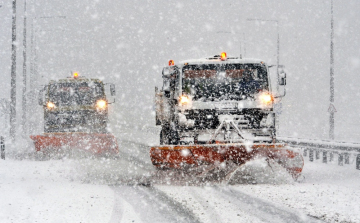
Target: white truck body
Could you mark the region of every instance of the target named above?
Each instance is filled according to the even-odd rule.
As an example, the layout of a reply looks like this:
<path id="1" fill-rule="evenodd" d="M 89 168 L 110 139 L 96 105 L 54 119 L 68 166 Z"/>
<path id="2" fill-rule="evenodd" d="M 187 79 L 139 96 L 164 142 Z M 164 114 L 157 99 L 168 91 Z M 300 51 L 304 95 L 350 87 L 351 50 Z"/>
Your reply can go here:
<path id="1" fill-rule="evenodd" d="M 221 141 L 242 142 L 245 140 L 256 142 L 271 142 L 275 141 L 275 115 L 273 110 L 274 104 L 274 98 L 271 93 L 272 91 L 268 65 L 261 60 L 257 59 L 243 59 L 231 57 L 223 59 L 218 56 L 208 58 L 182 61 L 178 63 L 163 69 L 163 86 L 160 91 L 156 90 L 155 105 L 156 103 L 156 125 L 162 125 L 162 135 L 160 140 L 162 144 L 187 144 L 206 143 L 210 141 Z M 200 84 L 204 81 L 210 81 L 212 87 L 217 85 L 225 89 L 237 86 L 239 90 L 229 90 L 222 95 L 221 92 L 216 96 L 212 97 L 204 96 L 196 96 L 200 91 L 207 94 L 215 94 L 210 90 L 205 89 L 209 86 Z M 250 82 L 255 83 L 259 86 L 246 93 L 244 89 L 240 90 L 242 83 L 245 85 Z M 246 72 L 249 72 L 250 78 L 248 82 L 242 80 L 245 76 Z M 264 95 L 272 99 L 265 104 L 263 100 Z M 186 97 L 186 103 L 181 102 L 181 97 Z M 283 81 L 285 84 L 285 76 Z"/>

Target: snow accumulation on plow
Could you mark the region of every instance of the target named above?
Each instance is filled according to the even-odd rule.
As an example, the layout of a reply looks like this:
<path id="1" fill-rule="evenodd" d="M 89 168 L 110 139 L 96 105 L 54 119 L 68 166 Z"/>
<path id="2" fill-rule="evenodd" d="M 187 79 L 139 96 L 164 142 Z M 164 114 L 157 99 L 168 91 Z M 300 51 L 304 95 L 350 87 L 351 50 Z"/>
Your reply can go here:
<path id="1" fill-rule="evenodd" d="M 299 177 L 302 171 L 304 163 L 303 158 L 298 152 L 294 151 L 284 144 L 253 144 L 249 145 L 242 143 L 234 143 L 232 144 L 214 144 L 192 145 L 168 145 L 152 147 L 150 150 L 150 155 L 153 165 L 157 167 L 180 169 L 184 168 L 186 166 L 198 166 L 210 164 L 219 164 L 225 162 L 232 162 L 240 166 L 251 160 L 264 157 L 267 158 L 272 159 L 285 168 L 292 176 L 295 180 Z"/>
<path id="2" fill-rule="evenodd" d="M 29 137 L 34 141 L 35 149 L 37 151 L 49 152 L 59 150 L 65 148 L 73 149 L 77 149 L 89 152 L 95 155 L 110 154 L 117 154 L 119 150 L 117 142 L 115 137 L 111 134 L 89 133 L 48 133 L 50 134 L 38 135 L 33 135 Z"/>

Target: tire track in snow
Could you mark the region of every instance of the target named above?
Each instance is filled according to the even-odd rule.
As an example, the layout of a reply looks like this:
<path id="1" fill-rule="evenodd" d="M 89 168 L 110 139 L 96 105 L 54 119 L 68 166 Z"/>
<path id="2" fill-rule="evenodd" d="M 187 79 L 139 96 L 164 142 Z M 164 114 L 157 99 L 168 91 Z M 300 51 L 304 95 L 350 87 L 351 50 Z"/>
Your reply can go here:
<path id="1" fill-rule="evenodd" d="M 216 186 L 213 190 L 219 196 L 225 199 L 230 201 L 238 207 L 242 211 L 247 213 L 265 222 L 309 222 L 322 222 L 317 219 L 298 212 L 292 210 L 285 207 L 280 207 L 276 205 L 253 196 L 248 195 L 241 192 L 232 190 L 228 188 L 224 189 Z M 151 169 L 148 162 L 144 161 L 145 156 L 140 158 L 134 155 L 124 151 L 124 155 L 134 161 L 149 170 Z M 142 149 L 145 149 L 150 146 L 141 143 L 126 141 L 122 141 L 123 144 L 134 148 L 138 147 Z M 185 208 L 179 203 L 178 203 L 166 195 L 162 192 L 156 190 L 158 194 L 152 194 L 157 197 L 160 192 L 164 195 L 161 195 L 169 201 L 166 203 L 172 203 L 176 202 L 177 208 Z M 191 192 L 201 205 L 206 205 L 204 199 L 195 193 Z M 212 219 L 217 219 L 217 215 L 216 212 L 211 212 Z M 195 218 L 193 214 L 191 215 Z M 154 188 L 151 190 L 155 190 Z"/>
<path id="2" fill-rule="evenodd" d="M 210 219 L 214 222 L 224 222 L 221 220 L 221 216 L 218 213 L 216 209 L 209 204 L 209 203 L 205 201 L 207 199 L 203 197 L 199 194 L 199 193 L 194 190 L 193 189 L 190 193 L 199 203 L 207 212 L 207 215 L 208 213 Z M 189 189 L 187 192 L 189 193 Z"/>
<path id="3" fill-rule="evenodd" d="M 178 222 L 183 223 L 188 222 L 195 223 L 199 221 L 192 212 L 185 208 L 179 203 L 175 201 L 169 197 L 164 193 L 152 187 L 112 186 L 111 187 L 114 191 L 115 201 L 111 222 L 119 222 L 122 218 L 126 210 L 124 210 L 125 206 L 124 204 L 121 204 L 125 201 L 132 206 L 130 212 L 137 213 L 137 216 L 134 216 L 134 219 L 137 218 L 141 220 L 141 222 L 147 223 L 148 222 L 162 222 L 166 223 L 171 222 Z"/>
<path id="4" fill-rule="evenodd" d="M 220 196 L 227 199 L 238 206 L 243 211 L 253 215 L 260 219 L 264 222 L 271 222 L 278 223 L 282 222 L 286 223 L 299 222 L 322 222 L 318 220 L 304 214 L 297 212 L 285 207 L 279 207 L 279 206 L 253 196 L 248 195 L 239 191 L 235 191 L 231 189 L 227 188 L 222 188 L 216 187 L 212 190 Z"/>

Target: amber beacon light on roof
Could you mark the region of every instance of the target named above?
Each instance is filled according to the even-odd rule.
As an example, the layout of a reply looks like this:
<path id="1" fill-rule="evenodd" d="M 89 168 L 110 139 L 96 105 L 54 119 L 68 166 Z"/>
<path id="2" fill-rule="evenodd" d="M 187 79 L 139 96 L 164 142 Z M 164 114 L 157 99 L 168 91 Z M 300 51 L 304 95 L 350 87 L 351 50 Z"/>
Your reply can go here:
<path id="1" fill-rule="evenodd" d="M 75 78 L 75 79 L 79 77 L 79 76 L 78 72 L 74 72 L 73 74 L 73 78 Z"/>
<path id="2" fill-rule="evenodd" d="M 220 56 L 222 61 L 226 60 L 227 59 L 227 55 L 226 52 L 222 52 Z"/>

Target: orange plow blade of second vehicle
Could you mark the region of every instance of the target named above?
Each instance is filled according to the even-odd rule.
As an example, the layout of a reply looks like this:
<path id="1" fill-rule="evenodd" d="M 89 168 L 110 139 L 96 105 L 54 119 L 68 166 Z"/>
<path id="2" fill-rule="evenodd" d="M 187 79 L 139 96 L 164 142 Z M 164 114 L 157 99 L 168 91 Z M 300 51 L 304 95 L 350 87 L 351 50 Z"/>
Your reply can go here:
<path id="1" fill-rule="evenodd" d="M 30 136 L 34 143 L 36 151 L 40 151 L 51 150 L 53 151 L 64 148 L 64 147 L 72 149 L 78 149 L 82 150 L 87 151 L 93 154 L 117 154 L 119 150 L 116 138 L 111 134 L 85 133 L 57 133 L 53 134 L 49 134 Z"/>
<path id="2" fill-rule="evenodd" d="M 171 146 L 169 145 L 153 147 L 150 150 L 150 155 L 153 165 L 160 167 L 180 169 L 184 168 L 186 166 L 199 166 L 205 164 L 213 164 L 231 161 L 239 165 L 241 165 L 255 158 L 263 157 L 275 160 L 281 165 L 296 179 L 301 174 L 304 164 L 302 156 L 284 144 L 254 144 L 248 145 L 240 143 L 234 144 L 216 144 L 194 145 L 183 145 Z"/>

